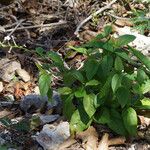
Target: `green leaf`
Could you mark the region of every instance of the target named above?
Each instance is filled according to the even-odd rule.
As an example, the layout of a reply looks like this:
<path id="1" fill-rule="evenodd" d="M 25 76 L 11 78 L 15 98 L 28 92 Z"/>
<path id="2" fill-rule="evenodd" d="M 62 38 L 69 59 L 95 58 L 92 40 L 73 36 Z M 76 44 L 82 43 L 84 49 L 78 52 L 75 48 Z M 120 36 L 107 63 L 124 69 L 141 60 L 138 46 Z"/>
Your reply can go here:
<path id="1" fill-rule="evenodd" d="M 122 135 L 126 136 L 127 134 L 127 132 L 123 123 L 123 120 L 121 119 L 119 119 L 115 117 L 111 117 L 111 121 L 107 123 L 108 127 L 115 132 L 120 135 Z"/>
<path id="2" fill-rule="evenodd" d="M 150 80 L 148 80 L 144 82 L 141 86 L 141 88 L 140 88 L 142 93 L 144 94 L 150 92 Z"/>
<path id="3" fill-rule="evenodd" d="M 117 56 L 115 60 L 115 70 L 119 72 L 123 72 L 121 71 L 124 70 L 123 62 L 122 62 L 121 58 Z"/>
<path id="4" fill-rule="evenodd" d="M 92 80 L 91 80 L 88 82 L 87 82 L 85 86 L 95 86 L 99 85 L 99 81 L 94 79 Z"/>
<path id="5" fill-rule="evenodd" d="M 107 42 L 105 42 L 104 46 L 103 44 L 103 49 L 109 51 L 110 52 L 114 52 L 115 50 L 113 45 L 114 45 L 111 40 L 111 39 Z"/>
<path id="6" fill-rule="evenodd" d="M 87 49 L 82 47 L 76 47 L 70 46 L 68 47 L 80 53 L 87 55 Z"/>
<path id="7" fill-rule="evenodd" d="M 125 51 L 124 53 L 121 49 L 117 49 L 119 50 L 115 51 L 115 54 L 120 57 L 127 61 L 132 62 L 133 62 L 129 57 Z"/>
<path id="8" fill-rule="evenodd" d="M 84 78 L 82 74 L 79 70 L 75 70 L 71 71 L 71 72 L 74 78 L 81 82 L 82 84 L 84 82 Z"/>
<path id="9" fill-rule="evenodd" d="M 68 87 L 61 87 L 63 88 L 59 88 L 58 91 L 61 95 L 67 95 L 71 93 L 72 91 L 73 90 Z"/>
<path id="10" fill-rule="evenodd" d="M 60 54 L 59 56 L 56 52 L 52 51 L 48 51 L 47 54 L 47 56 L 51 58 L 51 60 L 55 62 L 57 64 L 61 66 L 65 66 L 63 64 L 63 61 L 61 57 L 60 58 Z"/>
<path id="11" fill-rule="evenodd" d="M 129 90 L 124 87 L 119 87 L 116 92 L 116 96 L 119 104 L 120 104 L 122 108 L 126 106 L 130 100 L 130 94 Z"/>
<path id="12" fill-rule="evenodd" d="M 84 96 L 86 93 L 85 89 L 82 87 L 80 87 L 76 92 L 75 90 L 75 95 L 77 98 L 84 97 Z"/>
<path id="13" fill-rule="evenodd" d="M 73 75 L 71 71 L 67 72 L 66 71 L 63 75 L 63 81 L 65 85 L 69 87 L 73 85 L 72 84 L 76 81 L 75 77 L 73 77 Z"/>
<path id="14" fill-rule="evenodd" d="M 150 110 L 150 98 L 145 98 L 139 101 L 135 104 L 134 105 L 135 108 L 137 109 Z"/>
<path id="15" fill-rule="evenodd" d="M 111 120 L 107 123 L 108 127 L 115 132 L 120 135 L 122 135 L 126 136 L 127 134 L 127 132 L 124 125 L 120 112 L 119 112 L 115 109 L 110 109 Z"/>
<path id="16" fill-rule="evenodd" d="M 97 61 L 93 59 L 88 59 L 85 63 L 86 76 L 88 80 L 91 80 L 97 72 L 98 68 L 99 65 Z"/>
<path id="17" fill-rule="evenodd" d="M 74 97 L 74 95 L 69 95 L 68 98 L 66 98 L 63 102 L 63 113 L 67 118 L 69 121 L 71 118 L 71 117 L 75 110 L 75 106 L 74 106 L 72 101 Z"/>
<path id="18" fill-rule="evenodd" d="M 113 57 L 110 55 L 105 55 L 103 58 L 103 59 L 101 63 L 102 70 L 104 75 L 107 76 L 110 72 L 113 66 Z"/>
<path id="19" fill-rule="evenodd" d="M 44 54 L 44 49 L 42 47 L 37 47 L 36 50 L 36 52 L 42 57 L 46 56 Z"/>
<path id="20" fill-rule="evenodd" d="M 101 98 L 105 96 L 109 93 L 110 89 L 109 91 L 111 81 L 110 78 L 108 78 L 102 88 L 101 88 L 99 93 L 100 97 Z"/>
<path id="21" fill-rule="evenodd" d="M 96 109 L 94 105 L 95 100 L 96 102 L 97 96 L 94 94 L 89 94 L 88 96 L 86 93 L 83 99 L 83 105 L 85 110 L 89 117 L 90 118 L 93 116 L 96 111 Z"/>
<path id="22" fill-rule="evenodd" d="M 113 92 L 117 92 L 116 91 L 121 85 L 122 76 L 118 74 L 115 74 L 112 79 L 111 85 Z"/>
<path id="23" fill-rule="evenodd" d="M 109 36 L 112 31 L 112 26 L 105 26 L 103 36 L 105 37 Z"/>
<path id="24" fill-rule="evenodd" d="M 137 81 L 141 84 L 146 80 L 148 80 L 148 76 L 146 74 L 142 69 L 138 69 L 137 72 Z"/>
<path id="25" fill-rule="evenodd" d="M 85 130 L 88 126 L 89 125 L 85 123 L 82 121 L 78 108 L 73 114 L 71 118 L 70 125 L 71 132 L 76 132 Z"/>
<path id="26" fill-rule="evenodd" d="M 122 112 L 122 115 L 125 127 L 128 132 L 131 136 L 135 136 L 137 133 L 137 123 L 138 123 L 136 111 L 131 107 L 128 108 Z"/>
<path id="27" fill-rule="evenodd" d="M 149 71 L 150 71 L 150 58 L 144 55 L 139 51 L 129 46 L 128 46 L 130 51 L 138 58 L 141 62 L 142 63 L 146 66 Z"/>
<path id="28" fill-rule="evenodd" d="M 8 150 L 8 147 L 10 146 L 0 145 L 0 150 Z"/>
<path id="29" fill-rule="evenodd" d="M 45 74 L 41 74 L 39 80 L 39 85 L 40 93 L 42 96 L 46 96 L 49 90 L 51 82 L 51 75 L 50 75 L 46 73 L 47 74 L 43 73 Z"/>
<path id="30" fill-rule="evenodd" d="M 117 118 L 118 119 L 122 119 L 122 117 L 120 113 L 120 112 L 113 108 L 111 108 L 110 111 L 111 116 Z"/>
<path id="31" fill-rule="evenodd" d="M 115 46 L 116 47 L 121 47 L 128 44 L 133 41 L 134 41 L 136 37 L 135 36 L 126 34 L 127 35 L 123 35 L 115 39 L 115 44 L 114 42 Z"/>
<path id="32" fill-rule="evenodd" d="M 104 108 L 100 108 L 100 111 L 97 111 L 94 116 L 94 120 L 98 123 L 104 124 L 109 123 L 111 119 L 110 120 L 111 117 L 110 116 L 109 109 L 105 107 Z"/>

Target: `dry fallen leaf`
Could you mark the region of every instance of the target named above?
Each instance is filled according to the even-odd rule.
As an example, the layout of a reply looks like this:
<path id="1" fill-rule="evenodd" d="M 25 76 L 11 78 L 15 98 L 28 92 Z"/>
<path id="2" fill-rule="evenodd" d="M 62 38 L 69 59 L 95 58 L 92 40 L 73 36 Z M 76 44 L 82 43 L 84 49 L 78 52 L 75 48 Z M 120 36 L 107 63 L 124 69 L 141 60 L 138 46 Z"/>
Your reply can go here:
<path id="1" fill-rule="evenodd" d="M 146 125 L 148 127 L 150 124 L 150 118 L 138 115 L 139 120 L 141 125 Z"/>
<path id="2" fill-rule="evenodd" d="M 126 138 L 124 137 L 116 137 L 118 138 L 113 138 L 109 140 L 108 144 L 110 145 L 108 146 L 113 145 L 120 145 L 125 144 Z"/>
<path id="3" fill-rule="evenodd" d="M 109 143 L 108 139 L 109 135 L 108 133 L 105 133 L 102 138 L 100 142 L 99 143 L 97 150 L 108 150 Z"/>
<path id="4" fill-rule="evenodd" d="M 77 136 L 77 138 L 82 139 L 83 142 L 82 142 L 84 146 L 85 150 L 97 150 L 98 135 L 94 127 L 90 126 L 92 127 L 89 127 L 86 131 L 78 133 Z"/>
<path id="5" fill-rule="evenodd" d="M 68 147 L 69 147 L 77 142 L 74 138 L 73 140 L 73 137 L 71 137 L 69 138 L 59 146 L 58 150 L 63 150 Z"/>

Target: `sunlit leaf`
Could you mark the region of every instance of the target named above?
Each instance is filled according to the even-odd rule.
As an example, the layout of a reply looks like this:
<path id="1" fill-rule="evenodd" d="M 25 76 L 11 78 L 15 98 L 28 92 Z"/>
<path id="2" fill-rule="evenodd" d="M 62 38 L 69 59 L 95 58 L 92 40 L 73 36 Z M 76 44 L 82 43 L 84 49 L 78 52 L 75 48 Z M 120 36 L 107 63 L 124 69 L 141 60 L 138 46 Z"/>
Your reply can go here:
<path id="1" fill-rule="evenodd" d="M 135 136 L 137 133 L 137 123 L 138 123 L 136 111 L 131 107 L 130 107 L 126 109 L 122 112 L 122 115 L 125 127 L 128 132 L 131 136 Z"/>

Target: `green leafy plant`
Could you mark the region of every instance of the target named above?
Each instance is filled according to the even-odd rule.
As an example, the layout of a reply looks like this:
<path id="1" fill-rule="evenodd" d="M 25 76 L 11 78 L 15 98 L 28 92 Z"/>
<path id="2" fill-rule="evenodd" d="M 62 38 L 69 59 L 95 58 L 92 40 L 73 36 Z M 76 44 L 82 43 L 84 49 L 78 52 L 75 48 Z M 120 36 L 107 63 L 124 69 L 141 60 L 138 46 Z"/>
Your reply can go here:
<path id="1" fill-rule="evenodd" d="M 133 22 L 134 26 L 134 28 L 138 30 L 141 34 L 143 34 L 147 31 L 148 33 L 150 30 L 150 18 L 148 17 L 146 17 L 146 13 L 150 12 L 148 11 L 150 10 L 146 10 L 149 12 L 138 10 L 134 10 L 133 13 L 134 17 L 130 20 Z"/>
<path id="2" fill-rule="evenodd" d="M 93 122 L 107 125 L 111 129 L 118 134 L 128 136 L 136 136 L 137 124 L 138 123 L 136 110 L 141 109 L 150 109 L 150 99 L 146 97 L 146 93 L 150 92 L 150 59 L 132 47 L 128 46 L 128 43 L 132 42 L 136 38 L 132 35 L 125 35 L 115 38 L 111 35 L 112 30 L 111 26 L 106 26 L 101 34 L 97 35 L 93 40 L 79 47 L 69 47 L 72 49 L 86 56 L 83 66 L 79 69 L 73 68 L 67 68 L 64 66 L 62 58 L 56 53 L 52 52 L 49 52 L 44 56 L 49 58 L 54 62 L 48 66 L 51 67 L 57 67 L 59 71 L 54 75 L 60 76 L 63 80 L 63 86 L 57 90 L 61 94 L 63 103 L 63 112 L 66 117 L 70 122 L 70 128 L 72 132 L 82 131 L 89 127 Z M 41 94 L 44 95 L 49 91 L 47 83 L 47 73 L 45 66 L 40 66 L 40 70 L 42 74 L 46 74 L 43 79 L 41 84 L 41 75 L 39 81 L 39 85 L 41 90 Z M 134 55 L 137 59 L 137 61 L 132 60 L 130 57 Z"/>

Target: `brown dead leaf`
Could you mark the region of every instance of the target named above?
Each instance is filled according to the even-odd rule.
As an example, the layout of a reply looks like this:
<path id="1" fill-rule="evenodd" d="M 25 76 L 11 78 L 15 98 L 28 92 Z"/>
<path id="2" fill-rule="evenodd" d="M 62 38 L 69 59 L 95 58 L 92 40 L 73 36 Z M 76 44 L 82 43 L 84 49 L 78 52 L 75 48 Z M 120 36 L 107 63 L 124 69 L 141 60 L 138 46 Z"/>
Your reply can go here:
<path id="1" fill-rule="evenodd" d="M 76 140 L 71 137 L 69 138 L 59 146 L 58 150 L 63 150 L 68 147 L 69 147 L 77 142 Z"/>
<path id="2" fill-rule="evenodd" d="M 15 89 L 14 96 L 17 98 L 15 99 L 20 99 L 23 95 L 24 97 L 24 91 L 22 89 L 22 85 L 19 83 L 17 83 L 14 88 Z"/>
<path id="3" fill-rule="evenodd" d="M 7 110 L 2 110 L 4 111 L 0 111 L 0 118 L 7 117 L 5 116 L 10 116 L 11 119 L 12 116 L 10 115 L 14 115 L 13 114 L 12 112 Z"/>
<path id="4" fill-rule="evenodd" d="M 108 144 L 109 146 L 112 145 L 120 145 L 125 144 L 126 138 L 124 137 L 116 137 L 118 138 L 113 138 L 109 140 Z"/>
<path id="5" fill-rule="evenodd" d="M 99 143 L 97 150 L 108 150 L 109 143 L 108 139 L 109 135 L 108 133 L 105 133 L 102 138 L 100 142 Z"/>
<path id="6" fill-rule="evenodd" d="M 85 150 L 97 150 L 98 135 L 94 127 L 90 126 L 92 127 L 89 127 L 86 131 L 78 133 L 77 136 L 77 138 L 82 139 L 83 142 L 82 142 L 85 148 Z"/>
<path id="7" fill-rule="evenodd" d="M 133 23 L 130 21 L 129 20 L 117 19 L 115 22 L 115 24 L 121 27 L 128 26 L 133 26 Z"/>
<path id="8" fill-rule="evenodd" d="M 141 125 L 144 125 L 149 126 L 150 124 L 150 118 L 138 115 L 139 120 Z"/>

